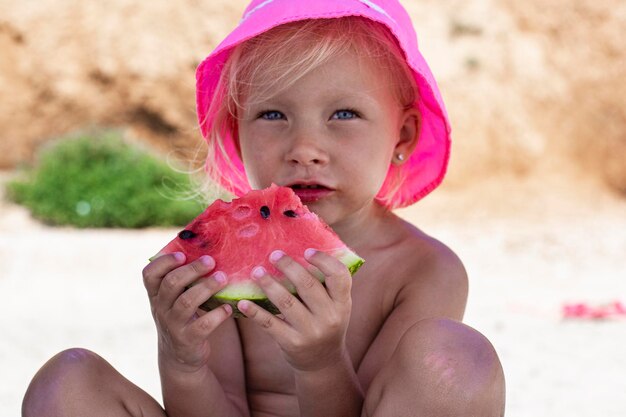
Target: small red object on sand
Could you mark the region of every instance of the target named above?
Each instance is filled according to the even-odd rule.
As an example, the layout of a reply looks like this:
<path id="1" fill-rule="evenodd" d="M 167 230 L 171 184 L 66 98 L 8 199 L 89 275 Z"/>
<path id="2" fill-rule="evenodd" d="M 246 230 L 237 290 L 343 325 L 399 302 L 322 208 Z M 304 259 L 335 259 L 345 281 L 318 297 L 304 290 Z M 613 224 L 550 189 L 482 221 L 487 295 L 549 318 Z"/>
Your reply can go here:
<path id="1" fill-rule="evenodd" d="M 594 320 L 614 318 L 622 317 L 626 317 L 626 307 L 621 301 L 615 301 L 611 303 L 594 306 L 584 303 L 579 303 L 565 304 L 562 309 L 563 318 L 570 319 L 590 319 Z"/>

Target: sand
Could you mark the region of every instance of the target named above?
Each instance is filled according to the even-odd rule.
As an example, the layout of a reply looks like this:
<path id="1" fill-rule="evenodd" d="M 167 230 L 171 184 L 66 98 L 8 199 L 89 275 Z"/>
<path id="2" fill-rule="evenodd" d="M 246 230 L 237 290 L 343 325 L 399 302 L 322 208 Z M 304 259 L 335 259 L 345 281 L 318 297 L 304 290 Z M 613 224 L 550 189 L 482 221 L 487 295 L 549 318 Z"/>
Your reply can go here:
<path id="1" fill-rule="evenodd" d="M 460 190 L 441 189 L 414 207 L 400 212 L 403 216 L 452 247 L 464 261 L 470 276 L 470 295 L 465 322 L 487 335 L 501 356 L 507 380 L 507 417 L 590 416 L 617 417 L 626 415 L 626 354 L 626 319 L 595 321 L 569 321 L 561 319 L 560 308 L 566 302 L 606 303 L 616 300 L 626 301 L 626 202 L 595 185 L 568 180 L 530 181 L 503 179 Z M 31 377 L 48 358 L 66 348 L 78 346 L 92 349 L 106 358 L 127 377 L 154 396 L 161 398 L 156 360 L 156 335 L 140 274 L 149 257 L 174 235 L 175 230 L 81 230 L 47 227 L 31 219 L 25 209 L 5 202 L 0 203 L 0 416 L 19 416 L 21 400 Z"/>

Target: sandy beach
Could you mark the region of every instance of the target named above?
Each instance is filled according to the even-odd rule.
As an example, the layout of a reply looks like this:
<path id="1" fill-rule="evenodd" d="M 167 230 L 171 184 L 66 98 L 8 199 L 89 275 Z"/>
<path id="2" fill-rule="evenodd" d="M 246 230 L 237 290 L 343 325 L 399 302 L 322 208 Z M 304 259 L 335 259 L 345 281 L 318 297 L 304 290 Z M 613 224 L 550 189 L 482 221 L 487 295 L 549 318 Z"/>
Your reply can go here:
<path id="1" fill-rule="evenodd" d="M 626 343 L 626 320 L 562 320 L 560 307 L 567 302 L 586 302 L 593 305 L 626 300 L 626 202 L 594 185 L 571 180 L 526 181 L 502 179 L 459 190 L 442 189 L 400 214 L 453 248 L 464 261 L 470 276 L 470 294 L 465 321 L 489 337 L 501 356 L 507 380 L 507 416 L 516 417 L 623 417 L 626 413 L 626 355 L 622 354 Z M 23 208 L 4 202 L 0 203 L 0 370 L 0 416 L 19 416 L 22 396 L 33 374 L 51 356 L 68 347 L 81 346 L 98 352 L 131 380 L 159 399 L 160 391 L 156 359 L 156 334 L 141 280 L 141 271 L 150 256 L 172 237 L 176 230 L 81 230 L 47 227 L 33 220 Z"/>

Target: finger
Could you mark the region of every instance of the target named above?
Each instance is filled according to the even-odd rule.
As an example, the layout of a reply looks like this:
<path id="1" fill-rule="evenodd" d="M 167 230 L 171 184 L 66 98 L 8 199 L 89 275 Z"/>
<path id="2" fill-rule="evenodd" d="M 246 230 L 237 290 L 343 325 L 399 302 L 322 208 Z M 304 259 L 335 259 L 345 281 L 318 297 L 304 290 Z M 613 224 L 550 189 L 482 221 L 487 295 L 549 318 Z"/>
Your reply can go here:
<path id="1" fill-rule="evenodd" d="M 152 261 L 143 269 L 142 273 L 144 285 L 148 293 L 151 298 L 157 295 L 163 277 L 177 267 L 181 265 L 185 262 L 185 256 L 182 252 L 177 252 L 160 256 Z"/>
<path id="2" fill-rule="evenodd" d="M 325 277 L 325 282 L 328 293 L 333 300 L 343 303 L 351 301 L 351 292 L 352 280 L 351 275 L 347 267 L 340 261 L 336 258 L 323 252 L 312 249 L 306 249 L 304 256 L 307 261 L 320 270 Z"/>
<path id="3" fill-rule="evenodd" d="M 321 309 L 325 309 L 328 305 L 328 294 L 319 280 L 309 271 L 299 263 L 292 258 L 288 256 L 282 251 L 276 250 L 270 254 L 270 260 L 274 265 L 279 270 L 293 283 L 296 288 L 298 295 L 307 307 L 312 311 Z"/>
<path id="4" fill-rule="evenodd" d="M 215 267 L 215 261 L 210 256 L 205 255 L 190 263 L 175 269 L 166 275 L 163 279 L 159 288 L 157 298 L 159 303 L 167 307 L 168 309 L 172 307 L 176 299 L 182 294 L 186 287 L 200 278 L 208 274 Z"/>
<path id="5" fill-rule="evenodd" d="M 199 317 L 188 326 L 185 331 L 189 333 L 194 337 L 200 339 L 205 339 L 219 326 L 232 315 L 232 308 L 229 304 L 224 304 L 218 308 L 214 309 Z"/>
<path id="6" fill-rule="evenodd" d="M 176 300 L 173 305 L 171 311 L 172 319 L 186 323 L 194 316 L 201 304 L 202 304 L 226 285 L 227 281 L 226 275 L 219 270 L 210 277 L 201 279 L 182 293 Z"/>
<path id="7" fill-rule="evenodd" d="M 289 325 L 282 320 L 251 301 L 247 300 L 242 300 L 237 303 L 237 307 L 243 314 L 270 334 L 277 341 L 282 339 L 286 333 L 290 332 Z"/>
<path id="8" fill-rule="evenodd" d="M 259 266 L 253 269 L 252 274 L 254 279 L 261 288 L 268 298 L 280 311 L 283 315 L 286 321 L 296 326 L 306 325 L 310 313 L 306 306 L 289 290 L 285 286 L 269 275 L 265 269 Z"/>

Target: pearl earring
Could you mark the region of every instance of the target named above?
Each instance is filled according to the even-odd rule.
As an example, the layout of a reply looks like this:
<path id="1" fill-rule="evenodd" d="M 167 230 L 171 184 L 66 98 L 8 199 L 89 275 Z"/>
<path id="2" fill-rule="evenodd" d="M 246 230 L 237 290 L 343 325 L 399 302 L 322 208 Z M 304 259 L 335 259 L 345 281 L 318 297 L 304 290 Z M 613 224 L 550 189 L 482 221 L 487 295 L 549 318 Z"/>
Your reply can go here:
<path id="1" fill-rule="evenodd" d="M 397 160 L 401 162 L 404 161 L 404 156 L 401 152 L 400 154 L 396 154 L 398 155 L 396 156 Z"/>

